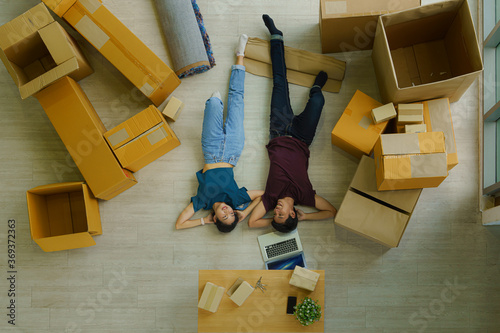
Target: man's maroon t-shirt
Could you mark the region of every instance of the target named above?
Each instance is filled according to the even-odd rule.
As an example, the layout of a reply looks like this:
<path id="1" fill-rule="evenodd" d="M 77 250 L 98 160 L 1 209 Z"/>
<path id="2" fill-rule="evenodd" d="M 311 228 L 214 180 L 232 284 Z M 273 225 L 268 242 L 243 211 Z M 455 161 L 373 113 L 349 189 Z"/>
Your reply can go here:
<path id="1" fill-rule="evenodd" d="M 262 197 L 262 201 L 267 212 L 271 210 L 277 205 L 277 200 L 285 197 L 289 197 L 293 198 L 296 204 L 315 207 L 315 192 L 309 179 L 307 170 L 310 153 L 308 146 L 303 142 L 297 139 L 286 136 L 281 136 L 271 140 L 266 147 L 270 161 L 270 167 L 265 192 Z"/>

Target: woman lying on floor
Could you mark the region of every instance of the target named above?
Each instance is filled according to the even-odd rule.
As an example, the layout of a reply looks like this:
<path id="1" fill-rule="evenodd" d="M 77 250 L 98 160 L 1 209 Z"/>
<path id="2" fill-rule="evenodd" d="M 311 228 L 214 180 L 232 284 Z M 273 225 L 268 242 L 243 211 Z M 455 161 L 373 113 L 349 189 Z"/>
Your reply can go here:
<path id="1" fill-rule="evenodd" d="M 235 228 L 238 222 L 244 220 L 259 201 L 263 191 L 247 191 L 245 187 L 239 188 L 234 179 L 233 169 L 236 165 L 244 146 L 245 139 L 243 122 L 244 118 L 244 82 L 245 78 L 244 51 L 248 39 L 247 35 L 241 35 L 236 52 L 237 59 L 236 64 L 232 66 L 232 70 L 229 85 L 226 122 L 223 124 L 223 103 L 219 92 L 217 90 L 207 102 L 205 106 L 201 141 L 205 162 L 204 168 L 196 173 L 199 184 L 197 195 L 191 198 L 191 202 L 178 217 L 176 224 L 176 229 L 185 229 L 213 222 L 221 232 L 230 232 Z M 191 219 L 195 212 L 201 209 L 214 209 L 206 218 Z"/>

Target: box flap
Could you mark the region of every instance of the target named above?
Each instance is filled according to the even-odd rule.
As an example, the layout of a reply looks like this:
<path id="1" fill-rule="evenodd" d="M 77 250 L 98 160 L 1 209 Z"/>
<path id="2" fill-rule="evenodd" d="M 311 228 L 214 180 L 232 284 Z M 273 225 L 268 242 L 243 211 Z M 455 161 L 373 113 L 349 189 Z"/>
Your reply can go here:
<path id="1" fill-rule="evenodd" d="M 59 65 L 68 60 L 77 56 L 72 46 L 71 42 L 66 40 L 66 36 L 62 27 L 59 23 L 54 22 L 38 31 L 40 35 L 56 64 Z"/>
<path id="2" fill-rule="evenodd" d="M 88 232 L 92 235 L 98 235 L 102 234 L 102 229 L 100 213 L 99 206 L 99 202 L 94 196 L 87 185 L 83 183 L 82 188 L 82 192 L 84 197 L 85 205 L 85 214 L 87 218 Z"/>
<path id="3" fill-rule="evenodd" d="M 77 0 L 42 0 L 45 5 L 49 8 L 57 15 L 61 17 L 65 14 L 68 9 L 75 4 Z"/>
<path id="4" fill-rule="evenodd" d="M 377 186 L 375 170 L 375 163 L 373 159 L 367 156 L 363 156 L 359 164 L 355 174 L 351 182 L 350 187 L 356 190 L 402 210 L 410 214 L 411 214 L 417 202 L 422 190 L 421 189 L 390 191 L 378 191 Z"/>
<path id="5" fill-rule="evenodd" d="M 73 234 L 57 236 L 45 238 L 35 239 L 34 240 L 40 247 L 43 251 L 48 252 L 88 247 L 92 246 L 96 244 L 92 237 L 91 237 L 89 233 L 76 233 L 78 234 Z"/>
<path id="6" fill-rule="evenodd" d="M 322 17 L 341 17 L 375 15 L 407 9 L 420 6 L 420 0 L 400 0 L 396 1 L 378 0 L 367 1 L 363 0 L 321 0 Z"/>
<path id="7" fill-rule="evenodd" d="M 26 12 L 0 27 L 0 48 L 4 50 L 17 43 L 54 21 L 52 16 L 43 3 L 40 3 Z"/>
<path id="8" fill-rule="evenodd" d="M 84 183 L 82 182 L 65 182 L 63 183 L 57 183 L 39 186 L 38 186 L 27 191 L 29 193 L 44 195 L 48 195 L 55 194 L 63 192 L 70 192 L 77 191 L 81 189 Z"/>

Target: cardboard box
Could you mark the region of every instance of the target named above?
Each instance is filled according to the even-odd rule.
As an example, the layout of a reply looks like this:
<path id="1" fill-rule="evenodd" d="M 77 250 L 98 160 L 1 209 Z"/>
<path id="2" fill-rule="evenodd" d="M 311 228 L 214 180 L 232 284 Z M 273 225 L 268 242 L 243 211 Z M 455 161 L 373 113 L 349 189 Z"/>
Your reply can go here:
<path id="1" fill-rule="evenodd" d="M 387 125 L 387 122 L 376 124 L 373 123 L 371 117 L 371 110 L 383 105 L 382 104 L 358 90 L 357 90 L 340 118 L 332 131 L 332 143 L 352 155 L 358 158 L 365 154 L 369 155 L 373 149 L 376 141 Z"/>
<path id="2" fill-rule="evenodd" d="M 52 85 L 46 88 L 35 95 L 76 164 L 95 197 L 105 200 L 109 200 L 130 187 L 134 186 L 137 182 L 131 172 L 122 168 L 103 137 L 106 130 L 95 110 L 80 86 L 75 81 L 68 77 L 64 77 Z"/>
<path id="3" fill-rule="evenodd" d="M 68 75 L 77 81 L 91 74 L 93 70 L 76 42 L 62 27 L 59 23 L 55 22 L 50 13 L 42 2 L 18 17 L 0 27 L 0 57 L 18 88 L 22 99 L 29 97 L 64 76 Z"/>
<path id="4" fill-rule="evenodd" d="M 441 2 L 399 12 L 379 16 L 372 55 L 376 75 L 383 102 L 401 103 L 447 97 L 453 102 L 458 100 L 479 75 L 483 68 L 481 55 L 469 7 L 466 0 L 455 0 Z"/>
<path id="5" fill-rule="evenodd" d="M 43 251 L 48 252 L 79 248 L 88 247 L 96 244 L 92 237 L 93 236 L 102 234 L 101 222 L 98 202 L 84 182 L 71 182 L 39 186 L 27 191 L 27 200 L 31 237 L 40 247 Z"/>
<path id="6" fill-rule="evenodd" d="M 140 40 L 98 0 L 63 1 L 43 0 L 45 4 L 77 30 L 85 38 L 129 80 L 158 107 L 180 84 L 180 80 L 171 69 Z"/>
<path id="7" fill-rule="evenodd" d="M 374 148 L 374 156 L 376 164 L 376 169 L 377 187 L 379 191 L 388 190 L 413 189 L 418 188 L 437 187 L 448 175 L 446 151 L 443 132 L 427 132 L 425 133 L 395 134 L 385 134 L 381 135 Z"/>
<path id="8" fill-rule="evenodd" d="M 447 166 L 449 171 L 458 164 L 458 157 L 451 113 L 451 109 L 448 98 L 439 99 L 421 102 L 423 106 L 424 120 L 427 132 L 435 132 L 439 131 L 444 133 L 447 158 Z"/>
<path id="9" fill-rule="evenodd" d="M 135 172 L 162 156 L 181 144 L 173 131 L 157 108 L 152 105 L 146 109 L 104 134 L 105 139 L 113 150 L 123 168 Z"/>
<path id="10" fill-rule="evenodd" d="M 374 160 L 364 155 L 360 162 L 344 199 L 335 218 L 335 224 L 362 236 L 389 247 L 393 248 L 398 246 L 422 191 L 422 189 L 403 190 L 393 191 L 378 191 L 377 186 L 375 166 Z"/>
<path id="11" fill-rule="evenodd" d="M 420 104 L 398 104 L 398 112 L 397 119 L 398 125 L 415 124 L 422 124 L 424 120 L 423 111 L 423 106 Z"/>
<path id="12" fill-rule="evenodd" d="M 343 1 L 341 0 L 321 0 L 320 7 L 320 27 L 322 50 L 323 53 L 343 52 L 372 49 L 378 15 L 420 6 L 420 0 L 400 0 L 396 1 L 384 0 L 374 0 L 370 1 L 356 0 Z"/>
<path id="13" fill-rule="evenodd" d="M 404 133 L 422 133 L 427 132 L 426 128 L 428 127 L 424 124 L 409 124 L 404 126 Z M 446 136 L 445 138 L 445 143 L 446 141 Z"/>
<path id="14" fill-rule="evenodd" d="M 198 308 L 199 308 L 215 313 L 219 306 L 223 296 L 225 288 L 216 285 L 210 282 L 207 282 L 204 288 L 203 292 L 201 296 L 198 304 Z"/>
<path id="15" fill-rule="evenodd" d="M 397 115 L 396 111 L 394 107 L 393 103 L 389 103 L 382 106 L 372 109 L 371 115 L 374 123 L 377 124 L 384 122 L 385 122 L 396 117 Z"/>
<path id="16" fill-rule="evenodd" d="M 254 290 L 255 288 L 241 278 L 238 278 L 236 282 L 233 285 L 227 292 L 228 296 L 230 296 L 230 299 L 234 302 L 239 306 L 241 306 Z"/>
<path id="17" fill-rule="evenodd" d="M 296 265 L 289 282 L 291 285 L 311 291 L 314 291 L 318 280 L 320 276 L 320 274 L 310 270 L 304 268 Z"/>
<path id="18" fill-rule="evenodd" d="M 174 97 L 171 97 L 167 104 L 162 112 L 163 115 L 169 119 L 173 121 L 176 121 L 181 112 L 184 107 L 184 103 L 178 99 Z"/>

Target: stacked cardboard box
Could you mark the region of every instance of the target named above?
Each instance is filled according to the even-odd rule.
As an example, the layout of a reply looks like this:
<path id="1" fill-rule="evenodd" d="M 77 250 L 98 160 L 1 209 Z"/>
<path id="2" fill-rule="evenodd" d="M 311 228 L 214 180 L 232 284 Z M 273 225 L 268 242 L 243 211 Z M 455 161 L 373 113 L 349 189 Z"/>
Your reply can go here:
<path id="1" fill-rule="evenodd" d="M 129 80 L 158 107 L 180 84 L 180 80 L 170 68 L 157 56 L 98 0 L 42 0 L 46 5 L 71 25 L 84 37 Z"/>
<path id="2" fill-rule="evenodd" d="M 93 236 L 102 234 L 101 223 L 98 202 L 92 194 L 86 184 L 78 182 L 47 185 L 36 187 L 27 191 L 27 199 L 31 236 L 34 241 L 46 252 L 88 247 L 96 244 L 92 237 Z"/>
<path id="3" fill-rule="evenodd" d="M 347 152 L 359 159 L 361 156 L 370 154 L 378 138 L 387 126 L 387 121 L 377 124 L 373 124 L 371 113 L 372 109 L 382 106 L 382 104 L 358 90 L 357 90 L 340 118 L 334 128 L 331 134 L 332 143 Z"/>
<path id="4" fill-rule="evenodd" d="M 118 159 L 123 168 L 135 172 L 157 159 L 181 144 L 162 115 L 155 106 L 151 106 L 104 134 L 106 140 Z"/>
<path id="5" fill-rule="evenodd" d="M 137 183 L 131 172 L 122 168 L 103 136 L 106 130 L 95 110 L 80 86 L 72 78 L 64 77 L 35 95 L 83 176 L 95 197 L 105 200 L 109 200 Z"/>
<path id="6" fill-rule="evenodd" d="M 379 191 L 388 190 L 411 189 L 433 187 L 437 187 L 448 176 L 447 159 L 443 132 L 427 132 L 425 133 L 391 134 L 385 134 L 381 135 L 374 148 L 374 156 L 376 163 L 376 169 L 377 187 Z"/>
<path id="7" fill-rule="evenodd" d="M 390 247 L 396 247 L 398 246 L 421 193 L 421 189 L 390 191 L 377 191 L 377 184 L 375 166 L 374 160 L 366 156 L 363 156 L 335 218 L 335 223 L 340 226 L 369 239 Z"/>
<path id="8" fill-rule="evenodd" d="M 36 93 L 64 76 L 68 75 L 77 81 L 91 74 L 93 70 L 76 42 L 52 17 L 50 13 L 42 2 L 28 11 L 11 21 L 0 27 L 0 57 L 20 91 L 20 95 L 24 99 Z"/>

